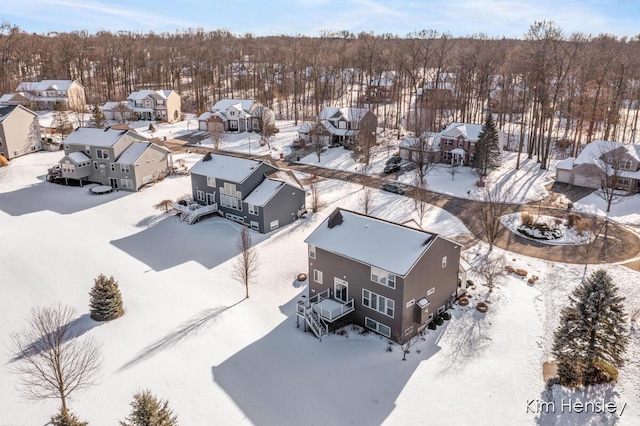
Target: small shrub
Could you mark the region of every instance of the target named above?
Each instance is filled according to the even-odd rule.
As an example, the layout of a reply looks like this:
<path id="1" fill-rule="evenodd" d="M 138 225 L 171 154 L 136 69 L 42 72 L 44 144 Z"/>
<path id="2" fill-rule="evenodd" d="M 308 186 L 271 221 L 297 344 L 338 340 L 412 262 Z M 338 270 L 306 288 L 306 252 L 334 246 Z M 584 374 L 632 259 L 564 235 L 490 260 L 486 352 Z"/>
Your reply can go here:
<path id="1" fill-rule="evenodd" d="M 448 320 L 447 321 L 451 319 L 451 314 L 447 312 L 444 312 L 441 316 L 444 320 Z"/>
<path id="2" fill-rule="evenodd" d="M 177 426 L 177 418 L 169 407 L 168 402 L 157 398 L 148 389 L 134 394 L 134 399 L 131 403 L 132 411 L 128 418 L 124 421 L 119 422 L 121 426 L 145 426 L 149 425 L 160 426 Z"/>
<path id="3" fill-rule="evenodd" d="M 573 213 L 569 213 L 567 216 L 567 225 L 570 229 L 571 228 L 575 227 L 577 223 L 581 222 L 583 220 L 577 214 Z"/>
<path id="4" fill-rule="evenodd" d="M 573 228 L 579 236 L 583 236 L 583 235 L 589 228 L 589 224 L 587 221 L 581 220 L 577 222 Z"/>
<path id="5" fill-rule="evenodd" d="M 595 364 L 597 370 L 597 374 L 596 383 L 601 383 L 618 382 L 618 371 L 615 367 L 604 361 L 600 359 L 598 359 Z"/>
<path id="6" fill-rule="evenodd" d="M 480 312 L 484 313 L 488 311 L 489 307 L 485 302 L 478 302 L 476 306 L 476 309 Z"/>
<path id="7" fill-rule="evenodd" d="M 554 218 L 554 224 L 556 225 L 560 225 L 563 221 L 562 219 L 558 218 Z"/>
<path id="8" fill-rule="evenodd" d="M 526 212 L 522 212 L 521 214 L 521 218 L 522 224 L 529 226 L 532 226 L 534 222 L 533 216 L 530 214 Z"/>
<path id="9" fill-rule="evenodd" d="M 348 334 L 346 330 L 344 329 L 340 329 L 336 331 L 335 334 L 346 337 L 348 337 Z"/>
<path id="10" fill-rule="evenodd" d="M 429 323 L 427 327 L 431 330 L 435 330 L 437 326 L 435 322 L 433 321 Z"/>
<path id="11" fill-rule="evenodd" d="M 466 297 L 462 297 L 458 300 L 458 304 L 461 306 L 467 306 L 469 303 L 469 299 Z"/>
<path id="12" fill-rule="evenodd" d="M 515 270 L 511 265 L 508 265 L 504 268 L 506 269 L 508 273 L 512 273 L 516 271 Z"/>
<path id="13" fill-rule="evenodd" d="M 393 346 L 390 344 L 389 344 L 386 349 L 387 352 L 392 352 L 393 350 Z"/>
<path id="14" fill-rule="evenodd" d="M 532 275 L 531 279 L 532 278 L 535 282 L 536 281 L 540 278 L 536 275 Z"/>
<path id="15" fill-rule="evenodd" d="M 370 332 L 370 330 L 366 328 L 362 328 L 360 331 L 360 335 L 365 336 L 369 334 Z"/>
<path id="16" fill-rule="evenodd" d="M 526 281 L 530 284 L 533 284 L 537 281 L 532 278 L 530 278 Z"/>
<path id="17" fill-rule="evenodd" d="M 441 326 L 444 322 L 443 318 L 441 316 L 437 316 L 439 317 L 436 317 L 434 321 L 437 324 L 435 325 Z"/>
<path id="18" fill-rule="evenodd" d="M 84 422 L 79 420 L 76 415 L 68 411 L 65 415 L 61 413 L 51 417 L 51 421 L 49 424 L 53 426 L 87 426 L 89 422 Z"/>
<path id="19" fill-rule="evenodd" d="M 515 273 L 520 276 L 526 277 L 528 274 L 528 272 L 526 270 L 522 269 L 516 269 Z"/>
<path id="20" fill-rule="evenodd" d="M 466 282 L 467 289 L 468 288 L 474 285 L 474 284 L 473 280 L 469 279 L 467 279 Z"/>

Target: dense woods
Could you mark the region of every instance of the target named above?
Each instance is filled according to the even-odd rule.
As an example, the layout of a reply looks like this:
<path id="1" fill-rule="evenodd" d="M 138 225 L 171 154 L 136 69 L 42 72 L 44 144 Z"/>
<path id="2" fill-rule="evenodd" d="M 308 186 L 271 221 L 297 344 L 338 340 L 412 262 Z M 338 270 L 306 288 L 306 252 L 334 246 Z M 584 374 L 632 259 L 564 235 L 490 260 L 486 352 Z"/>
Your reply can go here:
<path id="1" fill-rule="evenodd" d="M 524 142 L 528 156 L 536 155 L 544 168 L 552 149 L 559 149 L 567 155 L 575 155 L 583 144 L 599 139 L 635 142 L 640 96 L 640 36 L 628 39 L 605 35 L 566 34 L 552 22 L 535 22 L 521 40 L 493 39 L 480 35 L 458 38 L 433 31 L 414 32 L 403 37 L 389 34 L 326 32 L 317 37 L 295 36 L 256 37 L 250 34 L 239 36 L 224 30 L 210 31 L 191 29 L 170 33 L 99 32 L 94 34 L 82 31 L 66 33 L 29 34 L 6 22 L 0 27 L 0 92 L 11 93 L 21 81 L 48 79 L 75 79 L 85 86 L 89 105 L 125 99 L 130 92 L 144 88 L 172 88 L 183 96 L 183 111 L 199 113 L 221 98 L 253 98 L 274 109 L 278 118 L 299 121 L 311 120 L 325 106 L 370 106 L 378 116 L 381 127 L 420 132 L 438 130 L 451 120 L 482 123 L 488 109 L 495 114 L 496 124 L 512 133 L 508 144 L 515 150 Z"/>

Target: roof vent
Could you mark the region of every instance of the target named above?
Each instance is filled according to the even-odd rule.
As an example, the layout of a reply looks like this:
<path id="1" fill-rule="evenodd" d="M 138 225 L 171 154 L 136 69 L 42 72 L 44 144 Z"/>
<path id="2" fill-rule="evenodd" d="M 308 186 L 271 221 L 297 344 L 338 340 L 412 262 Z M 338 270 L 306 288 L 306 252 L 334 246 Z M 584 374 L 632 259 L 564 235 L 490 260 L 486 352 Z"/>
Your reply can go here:
<path id="1" fill-rule="evenodd" d="M 212 160 L 211 153 L 207 153 L 203 158 L 202 160 L 203 162 L 210 161 Z"/>
<path id="2" fill-rule="evenodd" d="M 329 229 L 333 229 L 336 225 L 337 226 L 344 222 L 343 221 L 343 217 L 340 211 L 341 210 L 335 210 L 330 216 L 328 221 L 328 225 Z"/>

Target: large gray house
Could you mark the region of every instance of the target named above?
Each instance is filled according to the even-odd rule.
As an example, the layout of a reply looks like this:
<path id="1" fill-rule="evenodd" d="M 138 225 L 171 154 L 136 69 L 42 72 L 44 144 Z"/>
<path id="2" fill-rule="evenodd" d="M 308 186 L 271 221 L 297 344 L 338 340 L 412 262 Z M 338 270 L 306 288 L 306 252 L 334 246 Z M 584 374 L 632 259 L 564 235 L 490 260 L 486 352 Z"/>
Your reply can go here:
<path id="1" fill-rule="evenodd" d="M 77 180 L 81 184 L 89 182 L 109 185 L 116 189 L 136 191 L 146 184 L 162 178 L 168 173 L 170 166 L 169 150 L 165 148 L 150 142 L 142 136 L 131 130 L 125 130 L 90 128 L 78 128 L 63 140 L 65 155 L 60 161 L 57 167 L 48 171 L 51 179 Z"/>
<path id="2" fill-rule="evenodd" d="M 193 215 L 218 212 L 228 219 L 242 223 L 262 233 L 266 233 L 293 222 L 305 213 L 305 191 L 292 174 L 265 162 L 217 154 L 208 153 L 190 169 L 193 195 L 194 200 L 203 207 L 193 206 L 183 212 L 183 220 L 193 223 L 197 217 Z"/>
<path id="3" fill-rule="evenodd" d="M 439 235 L 338 208 L 305 239 L 308 244 L 309 292 L 307 301 L 298 303 L 297 315 L 320 338 L 327 333 L 336 320 L 343 318 L 372 330 L 400 344 L 407 342 L 427 326 L 435 316 L 445 311 L 456 298 L 458 291 L 458 277 L 460 258 L 460 245 Z"/>

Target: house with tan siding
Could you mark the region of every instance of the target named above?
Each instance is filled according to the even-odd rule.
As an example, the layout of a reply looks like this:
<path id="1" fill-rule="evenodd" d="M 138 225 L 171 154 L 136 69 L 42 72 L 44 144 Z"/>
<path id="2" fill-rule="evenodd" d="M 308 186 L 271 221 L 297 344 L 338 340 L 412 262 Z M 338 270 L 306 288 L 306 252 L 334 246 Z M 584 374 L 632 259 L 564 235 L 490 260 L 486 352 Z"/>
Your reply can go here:
<path id="1" fill-rule="evenodd" d="M 0 106 L 0 154 L 9 160 L 22 155 L 41 150 L 42 146 L 38 119 L 38 115 L 32 111 L 21 105 Z"/>

